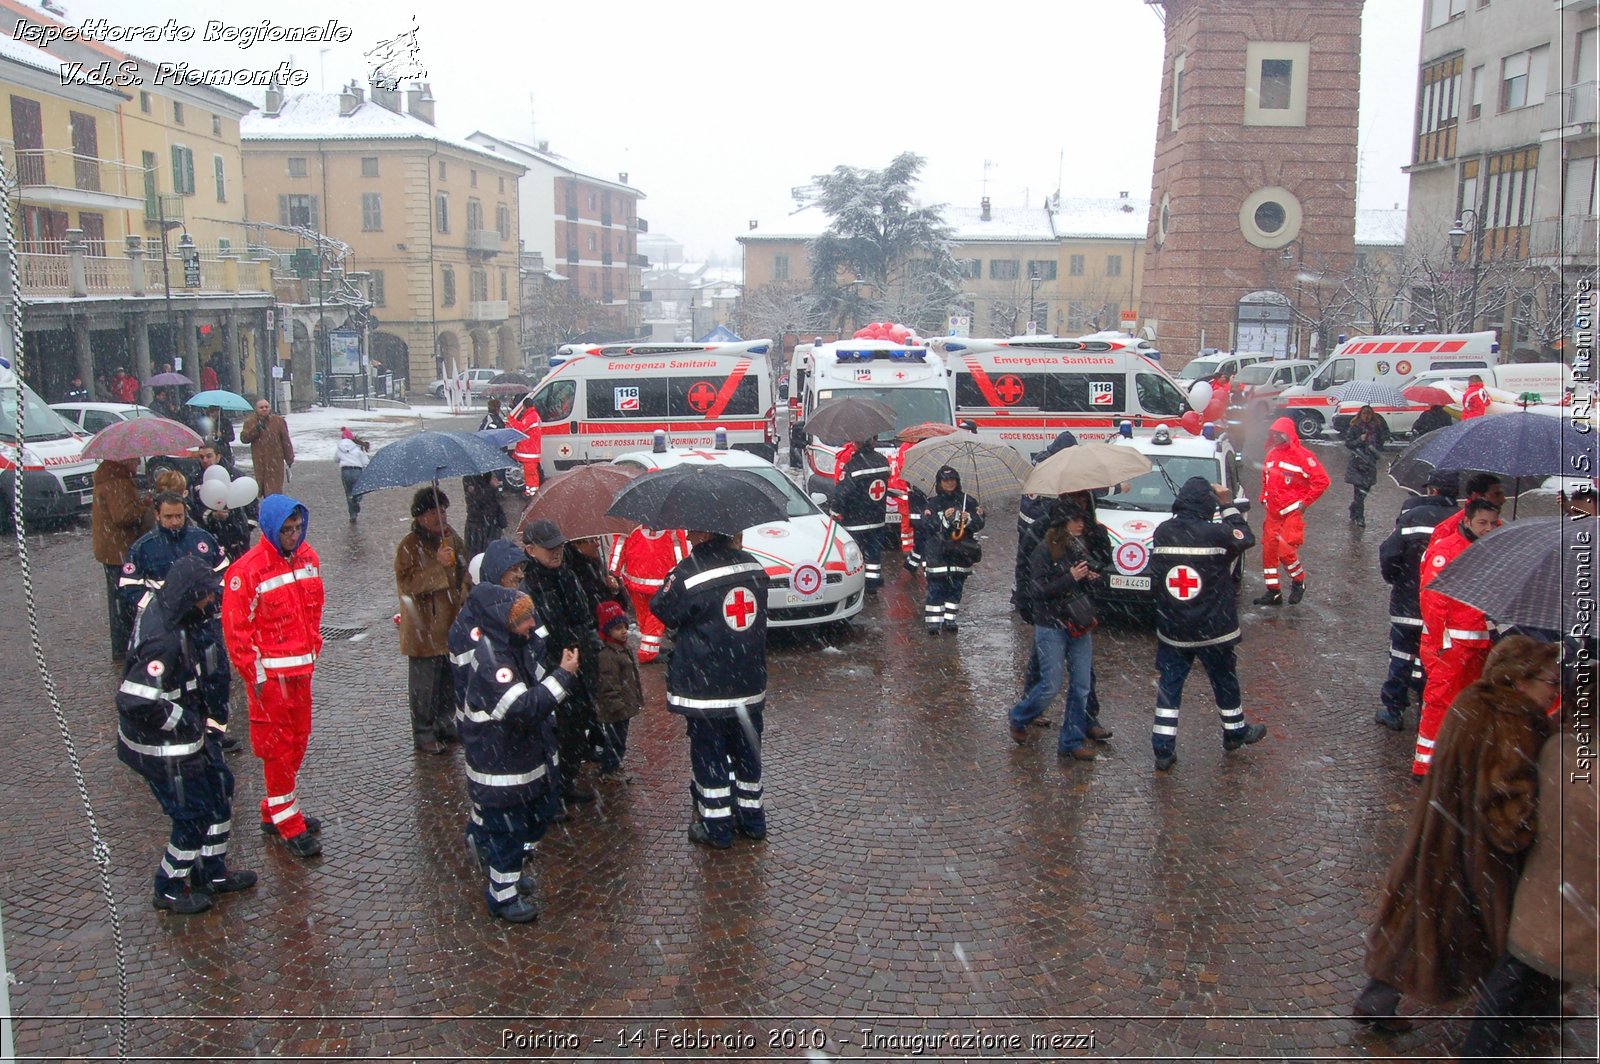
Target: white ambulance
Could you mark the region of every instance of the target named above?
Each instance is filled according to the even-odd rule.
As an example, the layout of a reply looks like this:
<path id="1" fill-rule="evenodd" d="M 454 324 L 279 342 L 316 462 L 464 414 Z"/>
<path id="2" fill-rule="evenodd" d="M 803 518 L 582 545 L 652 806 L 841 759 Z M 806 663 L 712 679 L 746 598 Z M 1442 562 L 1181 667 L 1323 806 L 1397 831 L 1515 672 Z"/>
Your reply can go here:
<path id="1" fill-rule="evenodd" d="M 539 419 L 541 470 L 545 476 L 582 464 L 610 460 L 623 453 L 652 447 L 655 429 L 665 429 L 676 446 L 711 447 L 716 428 L 725 428 L 730 446 L 773 460 L 778 442 L 773 378 L 768 360 L 769 340 L 725 343 L 640 343 L 561 347 L 562 362 L 541 381 L 530 399 Z"/>
<path id="2" fill-rule="evenodd" d="M 1419 373 L 1429 370 L 1480 370 L 1492 367 L 1498 362 L 1499 346 L 1492 331 L 1461 334 L 1414 334 L 1363 336 L 1340 342 L 1309 380 L 1280 394 L 1275 415 L 1291 417 L 1301 437 L 1316 437 L 1332 422 L 1340 401 L 1328 392 L 1333 386 L 1354 381 L 1372 381 L 1401 386 Z"/>
<path id="3" fill-rule="evenodd" d="M 804 434 L 804 422 L 824 403 L 835 398 L 861 397 L 881 402 L 896 411 L 895 431 L 927 422 L 953 424 L 954 384 L 945 358 L 917 341 L 901 344 L 886 340 L 850 339 L 820 345 L 803 344 L 796 347 L 795 364 L 806 367 L 804 392 L 801 401 L 801 425 L 794 431 Z M 830 495 L 835 477 L 838 448 L 812 439 L 805 448 L 809 490 Z M 899 445 L 892 431 L 879 440 L 887 450 Z"/>
<path id="4" fill-rule="evenodd" d="M 9 366 L 0 360 L 0 507 L 0 527 L 10 527 L 19 464 L 21 468 L 22 498 L 26 521 L 57 520 L 88 512 L 92 502 L 92 477 L 98 462 L 81 458 L 89 437 L 80 434 L 17 377 Z M 19 453 L 18 424 L 20 417 L 25 441 Z"/>
<path id="5" fill-rule="evenodd" d="M 1160 425 L 1177 426 L 1194 405 L 1180 384 L 1154 359 L 1150 342 L 1127 336 L 1098 334 L 1076 339 L 1025 335 L 1008 339 L 937 338 L 929 344 L 949 358 L 954 374 L 957 420 L 974 422 L 978 436 L 1011 446 L 1028 459 L 1046 448 L 1062 431 L 1070 429 L 1082 441 L 1115 437 L 1120 420 L 1131 419 L 1142 435 Z"/>

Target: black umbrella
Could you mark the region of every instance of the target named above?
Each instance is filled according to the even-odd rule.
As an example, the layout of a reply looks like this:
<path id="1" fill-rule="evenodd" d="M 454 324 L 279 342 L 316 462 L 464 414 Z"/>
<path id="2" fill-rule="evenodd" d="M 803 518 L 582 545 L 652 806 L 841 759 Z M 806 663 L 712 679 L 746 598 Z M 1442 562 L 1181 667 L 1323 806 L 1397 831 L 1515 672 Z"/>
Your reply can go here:
<path id="1" fill-rule="evenodd" d="M 1600 522 L 1595 518 L 1548 517 L 1526 519 L 1505 525 L 1466 549 L 1429 585 L 1430 589 L 1479 609 L 1502 624 L 1569 632 L 1580 619 L 1580 612 L 1592 614 L 1596 548 L 1600 541 Z"/>
<path id="2" fill-rule="evenodd" d="M 818 408 L 805 423 L 805 431 L 828 445 L 836 446 L 868 439 L 875 439 L 894 430 L 898 419 L 893 409 L 878 401 L 860 397 L 847 397 L 828 401 Z"/>
<path id="3" fill-rule="evenodd" d="M 1482 471 L 1513 478 L 1542 478 L 1550 476 L 1590 476 L 1597 467 L 1596 432 L 1581 429 L 1567 418 L 1527 412 L 1517 412 L 1472 418 L 1431 432 L 1409 446 L 1391 465 L 1390 474 L 1401 486 L 1420 491 L 1432 471 Z"/>
<path id="4" fill-rule="evenodd" d="M 638 522 L 654 529 L 685 529 L 735 535 L 754 525 L 788 520 L 788 500 L 782 489 L 749 470 L 693 465 L 681 465 L 644 474 L 621 489 L 606 514 Z"/>
<path id="5" fill-rule="evenodd" d="M 533 388 L 533 382 L 523 374 L 515 372 L 502 372 L 493 377 L 489 382 L 490 386 L 501 385 L 517 385 L 529 390 Z"/>
<path id="6" fill-rule="evenodd" d="M 433 483 L 446 478 L 475 475 L 513 467 L 518 464 L 501 450 L 470 432 L 425 431 L 387 445 L 375 452 L 351 493 L 358 495 L 387 488 L 404 487 Z"/>

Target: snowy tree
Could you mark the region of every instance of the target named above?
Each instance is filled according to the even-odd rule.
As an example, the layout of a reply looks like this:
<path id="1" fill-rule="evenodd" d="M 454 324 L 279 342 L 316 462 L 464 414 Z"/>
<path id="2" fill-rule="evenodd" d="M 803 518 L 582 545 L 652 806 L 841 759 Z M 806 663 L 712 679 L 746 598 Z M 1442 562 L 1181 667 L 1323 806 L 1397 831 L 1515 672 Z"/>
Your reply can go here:
<path id="1" fill-rule="evenodd" d="M 614 329 L 614 320 L 609 308 L 581 298 L 566 281 L 545 281 L 525 286 L 522 298 L 522 310 L 525 351 L 532 353 L 553 353 L 559 345 L 586 338 L 596 330 Z"/>
<path id="2" fill-rule="evenodd" d="M 942 221 L 941 205 L 919 206 L 913 195 L 915 182 L 926 160 L 910 152 L 900 154 L 882 171 L 839 165 L 830 174 L 816 175 L 816 202 L 830 218 L 830 228 L 810 243 L 812 303 L 828 324 L 843 333 L 877 319 L 905 323 L 927 336 L 942 332 L 945 320 L 960 293 L 960 271 L 950 249 L 951 228 Z"/>
<path id="3" fill-rule="evenodd" d="M 809 332 L 826 331 L 827 313 L 819 311 L 811 297 L 810 289 L 801 281 L 777 281 L 746 291 L 740 298 L 732 319 L 739 335 L 746 338 L 778 338 L 789 332 Z"/>

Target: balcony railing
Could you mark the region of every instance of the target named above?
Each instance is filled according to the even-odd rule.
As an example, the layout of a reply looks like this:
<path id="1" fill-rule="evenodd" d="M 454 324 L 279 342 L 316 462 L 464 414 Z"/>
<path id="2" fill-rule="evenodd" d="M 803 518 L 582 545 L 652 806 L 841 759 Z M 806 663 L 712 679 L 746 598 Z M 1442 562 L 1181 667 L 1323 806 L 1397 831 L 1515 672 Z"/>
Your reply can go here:
<path id="1" fill-rule="evenodd" d="M 17 149 L 12 141 L 0 141 L 0 151 L 14 174 L 23 198 L 40 202 L 85 203 L 111 207 L 120 206 L 111 202 L 111 198 L 126 199 L 142 198 L 144 170 L 114 160 L 75 154 L 69 151 L 54 149 Z M 88 193 L 90 198 L 75 197 L 73 193 Z"/>
<path id="2" fill-rule="evenodd" d="M 1535 258 L 1556 259 L 1567 265 L 1590 265 L 1600 261 L 1600 248 L 1597 244 L 1597 238 L 1600 234 L 1600 222 L 1595 215 L 1578 215 L 1535 221 L 1531 227 L 1530 252 Z"/>
<path id="3" fill-rule="evenodd" d="M 1600 82 L 1586 81 L 1548 94 L 1543 105 L 1542 128 L 1547 131 L 1578 125 L 1596 123 L 1600 102 Z"/>
<path id="4" fill-rule="evenodd" d="M 466 320 L 472 322 L 503 322 L 509 317 L 509 300 L 473 300 L 466 303 L 465 316 Z"/>
<path id="5" fill-rule="evenodd" d="M 498 231 L 485 229 L 469 229 L 466 234 L 466 246 L 469 251 L 492 255 L 500 253 L 502 246 L 502 237 Z"/>
<path id="6" fill-rule="evenodd" d="M 90 296 L 164 296 L 169 279 L 174 295 L 271 291 L 271 273 L 266 262 L 240 260 L 233 258 L 200 258 L 201 288 L 185 289 L 183 263 L 175 250 L 168 258 L 168 277 L 164 279 L 159 246 L 139 250 L 137 254 L 105 254 L 106 246 L 100 242 L 89 243 L 70 236 L 67 241 L 22 241 L 17 248 L 20 282 L 25 295 L 79 298 Z"/>

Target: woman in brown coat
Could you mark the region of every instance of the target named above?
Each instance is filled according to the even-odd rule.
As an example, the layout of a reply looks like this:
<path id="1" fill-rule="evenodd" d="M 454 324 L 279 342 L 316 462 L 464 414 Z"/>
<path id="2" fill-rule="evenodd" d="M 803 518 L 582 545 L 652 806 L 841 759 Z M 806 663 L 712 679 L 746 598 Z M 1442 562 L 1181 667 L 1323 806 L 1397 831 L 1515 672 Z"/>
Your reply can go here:
<path id="1" fill-rule="evenodd" d="M 272 413 L 270 403 L 265 399 L 259 399 L 255 405 L 255 412 L 246 418 L 240 433 L 240 441 L 251 446 L 252 473 L 260 488 L 261 497 L 282 492 L 286 478 L 285 469 L 293 465 L 295 455 L 285 419 Z"/>
<path id="2" fill-rule="evenodd" d="M 120 658 L 124 654 L 134 618 L 134 608 L 117 592 L 121 571 L 133 543 L 155 523 L 148 498 L 141 495 L 133 478 L 139 459 L 101 461 L 93 476 L 91 520 L 93 555 L 105 568 L 110 635 L 113 658 Z"/>
<path id="3" fill-rule="evenodd" d="M 1430 773 L 1424 779 L 1402 846 L 1389 872 L 1375 925 L 1369 936 L 1366 969 L 1371 979 L 1353 1008 L 1356 1019 L 1387 1031 L 1410 1030 L 1411 1022 L 1395 1015 L 1402 992 L 1434 1005 L 1446 1004 L 1472 990 L 1505 951 L 1513 894 L 1524 855 L 1534 840 L 1538 752 L 1551 728 L 1548 712 L 1559 690 L 1558 647 L 1515 634 L 1495 645 L 1480 678 L 1457 697 L 1440 729 Z"/>

